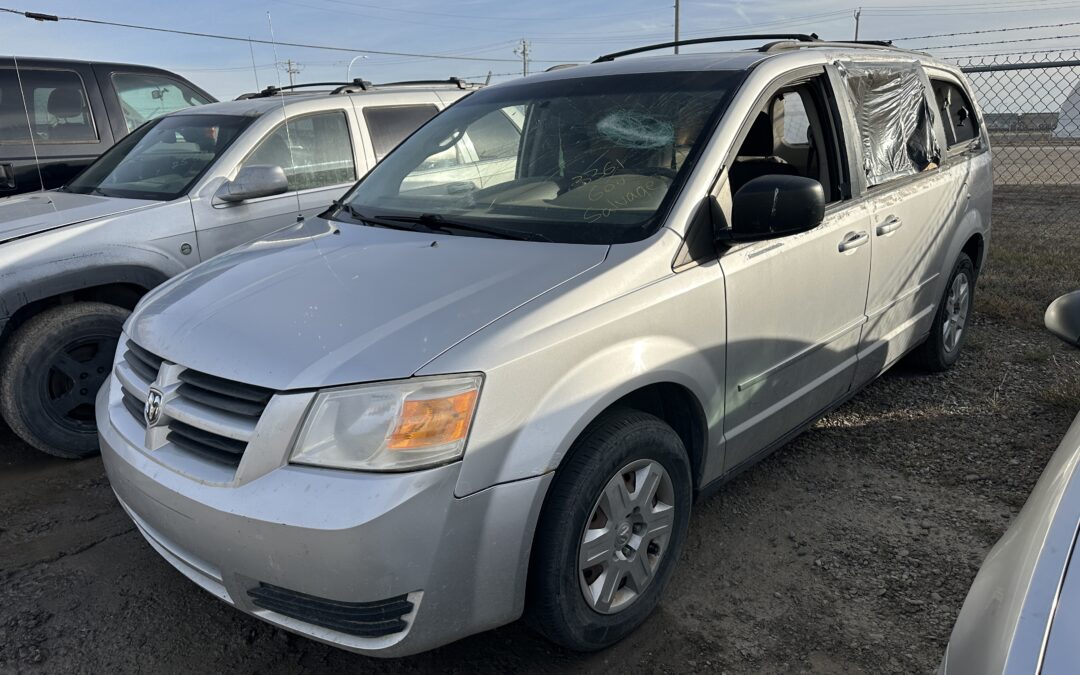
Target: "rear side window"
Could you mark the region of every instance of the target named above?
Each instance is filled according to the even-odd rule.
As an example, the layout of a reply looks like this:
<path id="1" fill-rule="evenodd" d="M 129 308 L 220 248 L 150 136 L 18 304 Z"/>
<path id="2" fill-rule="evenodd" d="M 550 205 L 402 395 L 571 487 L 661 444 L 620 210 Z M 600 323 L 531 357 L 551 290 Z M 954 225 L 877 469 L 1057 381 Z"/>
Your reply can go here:
<path id="1" fill-rule="evenodd" d="M 194 106 L 209 103 L 209 100 L 188 86 L 174 79 L 156 74 L 114 73 L 111 78 L 119 100 L 128 132 L 132 131 L 145 122 L 166 114 Z"/>
<path id="2" fill-rule="evenodd" d="M 973 107 L 968 97 L 962 88 L 951 82 L 934 79 L 932 83 L 938 111 L 941 115 L 947 143 L 949 148 L 965 143 L 977 137 L 979 130 L 978 122 L 975 116 Z"/>
<path id="3" fill-rule="evenodd" d="M 469 134 L 479 161 L 513 158 L 517 156 L 521 135 L 521 131 L 507 116 L 503 111 L 497 111 L 481 118 L 469 126 Z"/>
<path id="4" fill-rule="evenodd" d="M 936 167 L 941 156 L 933 130 L 933 112 L 926 99 L 922 72 L 917 63 L 882 63 L 864 64 L 841 62 L 838 66 L 848 99 L 853 109 L 861 141 L 864 170 L 870 186 L 880 185 L 891 180 Z"/>
<path id="5" fill-rule="evenodd" d="M 356 180 L 354 157 L 346 115 L 342 110 L 287 119 L 287 124 L 280 125 L 263 140 L 251 155 L 244 161 L 243 165 L 273 165 L 282 167 L 287 177 L 289 190 L 303 190 L 338 185 Z"/>
<path id="6" fill-rule="evenodd" d="M 16 73 L 14 69 L 0 69 L 0 144 L 9 144 L 13 143 L 26 144 L 30 143 L 30 132 Z"/>
<path id="7" fill-rule="evenodd" d="M 34 142 L 39 144 L 98 143 L 98 136 L 82 79 L 75 71 L 63 70 L 21 69 L 18 73 L 13 69 L 1 69 L 0 77 L 0 142 L 28 143 L 30 139 L 27 130 L 27 113 L 29 117 Z M 22 96 L 19 97 L 19 78 L 22 82 Z M 24 99 L 28 110 L 23 108 Z"/>
<path id="8" fill-rule="evenodd" d="M 419 105 L 372 107 L 365 108 L 363 114 L 365 118 L 377 161 L 381 159 L 414 131 L 438 113 L 437 106 L 429 104 Z"/>

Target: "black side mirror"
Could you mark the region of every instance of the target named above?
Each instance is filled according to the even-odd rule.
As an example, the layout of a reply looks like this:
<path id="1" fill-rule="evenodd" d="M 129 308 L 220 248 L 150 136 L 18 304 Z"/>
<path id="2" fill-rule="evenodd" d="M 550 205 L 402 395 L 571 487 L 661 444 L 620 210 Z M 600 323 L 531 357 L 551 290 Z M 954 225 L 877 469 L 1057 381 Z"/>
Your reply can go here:
<path id="1" fill-rule="evenodd" d="M 1080 348 L 1080 289 L 1063 295 L 1050 304 L 1044 316 L 1044 324 L 1050 332 L 1072 346 Z"/>
<path id="2" fill-rule="evenodd" d="M 743 242 L 764 240 L 808 231 L 818 226 L 824 218 L 825 200 L 823 186 L 817 181 L 806 177 L 775 174 L 759 177 L 749 181 L 733 196 L 731 228 L 721 233 L 720 238 L 727 241 Z"/>

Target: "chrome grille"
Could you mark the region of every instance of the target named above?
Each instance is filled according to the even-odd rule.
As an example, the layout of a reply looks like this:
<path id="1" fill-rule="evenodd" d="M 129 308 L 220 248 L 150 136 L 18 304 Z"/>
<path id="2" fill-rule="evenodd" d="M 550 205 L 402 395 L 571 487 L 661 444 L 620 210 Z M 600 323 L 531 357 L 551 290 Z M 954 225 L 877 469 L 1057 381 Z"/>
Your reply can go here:
<path id="1" fill-rule="evenodd" d="M 123 357 L 126 363 L 141 377 L 148 382 L 154 382 L 164 360 L 139 347 L 133 342 L 129 340 L 126 344 L 127 350 Z"/>
<path id="2" fill-rule="evenodd" d="M 122 397 L 122 403 L 140 425 L 144 427 L 146 424 L 144 414 L 144 402 L 126 388 L 121 387 Z"/>
<path id="3" fill-rule="evenodd" d="M 157 356 L 129 340 L 122 358 L 117 364 L 115 374 L 120 384 L 122 405 L 142 427 L 147 428 L 143 410 L 151 385 L 163 393 L 162 420 L 157 426 L 146 429 L 146 447 L 154 451 L 167 444 L 180 451 L 235 468 L 240 462 L 261 416 L 274 393 L 271 389 L 240 383 L 175 365 Z"/>

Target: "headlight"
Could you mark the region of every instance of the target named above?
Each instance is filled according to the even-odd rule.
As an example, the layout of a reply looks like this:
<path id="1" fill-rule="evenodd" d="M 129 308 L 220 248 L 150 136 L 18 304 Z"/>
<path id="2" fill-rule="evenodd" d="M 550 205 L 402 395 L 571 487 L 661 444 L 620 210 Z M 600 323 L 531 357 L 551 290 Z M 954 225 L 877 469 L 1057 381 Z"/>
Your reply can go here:
<path id="1" fill-rule="evenodd" d="M 290 462 L 328 467 L 372 471 L 398 471 L 419 469 L 459 459 L 462 455 L 477 402 L 482 379 L 479 374 L 445 377 L 423 378 L 327 390 L 318 394 L 306 418 L 291 456 Z"/>

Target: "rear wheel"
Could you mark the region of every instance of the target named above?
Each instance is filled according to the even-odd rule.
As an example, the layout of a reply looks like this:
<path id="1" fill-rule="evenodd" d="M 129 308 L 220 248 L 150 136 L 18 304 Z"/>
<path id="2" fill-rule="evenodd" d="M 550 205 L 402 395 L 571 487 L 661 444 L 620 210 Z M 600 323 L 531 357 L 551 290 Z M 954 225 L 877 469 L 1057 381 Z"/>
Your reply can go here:
<path id="1" fill-rule="evenodd" d="M 927 340 L 912 352 L 912 361 L 922 369 L 932 372 L 940 372 L 951 368 L 958 360 L 968 332 L 968 328 L 974 303 L 975 277 L 974 265 L 967 254 L 961 253 L 955 265 L 947 284 Z"/>
<path id="2" fill-rule="evenodd" d="M 530 569 L 526 620 L 551 641 L 572 649 L 586 651 L 604 648 L 624 638 L 648 618 L 671 576 L 687 533 L 692 493 L 690 471 L 685 447 L 673 429 L 655 416 L 631 410 L 622 410 L 607 414 L 582 436 L 555 478 L 538 526 Z"/>
<path id="3" fill-rule="evenodd" d="M 81 302 L 53 308 L 31 318 L 13 334 L 0 357 L 0 411 L 11 429 L 30 445 L 46 453 L 65 458 L 82 458 L 98 453 L 94 406 L 96 394 L 108 376 L 122 327 L 130 311 L 107 303 Z"/>

